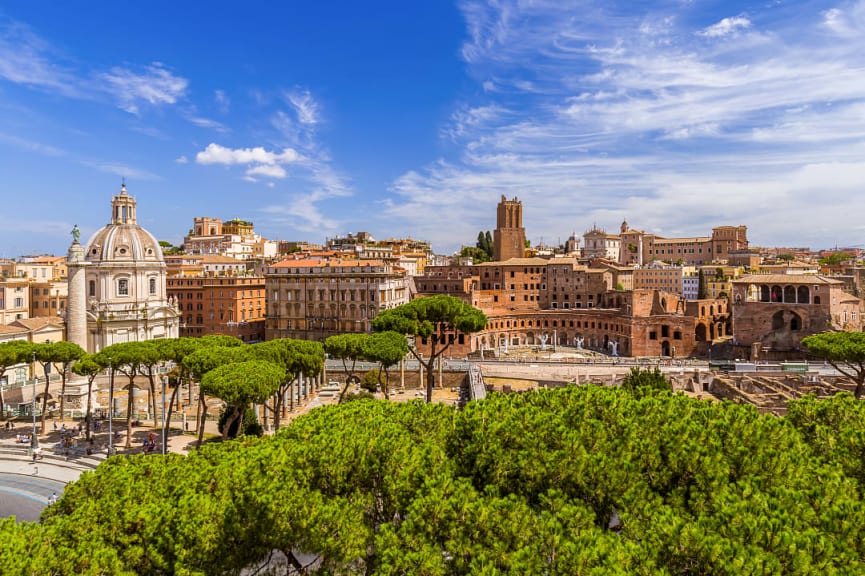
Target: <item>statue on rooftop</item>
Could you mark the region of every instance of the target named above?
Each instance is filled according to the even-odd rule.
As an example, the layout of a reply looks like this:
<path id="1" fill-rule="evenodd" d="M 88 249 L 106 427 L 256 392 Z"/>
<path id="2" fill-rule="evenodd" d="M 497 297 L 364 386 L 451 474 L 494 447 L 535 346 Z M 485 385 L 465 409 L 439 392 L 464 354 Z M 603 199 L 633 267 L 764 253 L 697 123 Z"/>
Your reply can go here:
<path id="1" fill-rule="evenodd" d="M 80 230 L 77 225 L 78 224 L 75 224 L 71 232 L 73 239 L 73 243 L 77 244 L 80 240 Z"/>

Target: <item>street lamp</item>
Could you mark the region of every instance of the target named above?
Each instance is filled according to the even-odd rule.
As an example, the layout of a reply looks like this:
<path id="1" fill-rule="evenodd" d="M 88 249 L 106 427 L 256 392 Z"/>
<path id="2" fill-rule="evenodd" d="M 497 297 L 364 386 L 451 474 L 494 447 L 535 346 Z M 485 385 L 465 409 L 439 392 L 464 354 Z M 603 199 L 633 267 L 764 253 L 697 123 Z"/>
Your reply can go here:
<path id="1" fill-rule="evenodd" d="M 37 395 L 37 378 L 38 378 L 35 366 L 36 360 L 36 353 L 34 350 L 32 353 L 33 377 L 33 387 L 32 410 L 31 408 L 32 416 L 32 431 L 30 445 L 31 454 L 34 454 L 39 447 L 38 437 L 36 431 L 36 417 Z"/>
<path id="2" fill-rule="evenodd" d="M 114 373 L 111 358 L 108 358 L 109 372 L 109 426 L 108 455 L 111 456 L 114 454 L 113 439 L 113 400 L 114 378 Z"/>

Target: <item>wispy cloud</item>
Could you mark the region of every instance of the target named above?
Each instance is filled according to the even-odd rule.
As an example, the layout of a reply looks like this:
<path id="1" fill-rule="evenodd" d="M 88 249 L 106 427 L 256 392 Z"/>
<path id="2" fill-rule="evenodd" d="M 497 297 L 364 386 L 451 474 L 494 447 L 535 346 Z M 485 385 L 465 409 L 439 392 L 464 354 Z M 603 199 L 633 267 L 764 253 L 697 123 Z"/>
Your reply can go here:
<path id="1" fill-rule="evenodd" d="M 294 108 L 296 112 L 298 121 L 302 124 L 313 125 L 319 123 L 319 105 L 308 90 L 294 90 L 286 94 L 286 98 Z"/>
<path id="2" fill-rule="evenodd" d="M 745 15 L 724 18 L 720 21 L 697 32 L 698 35 L 708 37 L 723 37 L 732 35 L 751 26 L 751 21 Z"/>
<path id="3" fill-rule="evenodd" d="M 175 104 L 186 97 L 189 81 L 173 72 L 164 64 L 156 62 L 143 66 L 114 66 L 107 70 L 102 70 L 74 60 L 71 56 L 63 53 L 38 35 L 24 23 L 0 17 L 0 77 L 10 82 L 24 85 L 72 98 L 112 102 L 122 109 L 133 114 L 138 114 L 142 105 L 159 106 Z"/>
<path id="4" fill-rule="evenodd" d="M 106 173 L 114 174 L 121 177 L 139 180 L 156 181 L 161 179 L 159 176 L 151 172 L 120 163 L 108 162 L 85 160 L 81 160 L 80 163 Z"/>
<path id="5" fill-rule="evenodd" d="M 108 84 L 108 92 L 116 97 L 119 107 L 133 114 L 138 113 L 141 104 L 146 103 L 151 105 L 174 104 L 185 96 L 189 80 L 175 75 L 166 67 L 162 64 L 157 62 L 145 67 L 137 72 L 127 68 L 115 67 L 108 72 L 97 74 L 98 78 Z"/>
<path id="6" fill-rule="evenodd" d="M 60 148 L 50 145 L 34 141 L 9 134 L 0 133 L 0 141 L 19 148 L 47 156 L 58 157 L 67 155 L 66 151 Z"/>
<path id="7" fill-rule="evenodd" d="M 212 129 L 218 132 L 226 133 L 230 131 L 225 125 L 217 121 L 201 117 L 195 116 L 189 116 L 188 118 L 190 122 L 199 127 Z"/>
<path id="8" fill-rule="evenodd" d="M 35 34 L 25 24 L 0 17 L 0 77 L 12 82 L 55 91 L 64 96 L 82 97 L 83 93 L 74 70 L 68 63 L 68 59 L 54 50 L 51 46 Z"/>
<path id="9" fill-rule="evenodd" d="M 494 206 L 502 194 L 523 200 L 526 229 L 533 241 L 562 239 L 595 223 L 613 229 L 626 217 L 632 225 L 662 234 L 705 235 L 713 225 L 748 224 L 753 242 L 819 243 L 831 228 L 833 241 L 862 234 L 853 214 L 865 210 L 865 197 L 857 194 L 846 199 L 844 213 L 814 208 L 808 192 L 824 198 L 846 195 L 862 175 L 865 92 L 861 54 L 865 48 L 865 1 L 839 4 L 834 9 L 784 10 L 767 6 L 695 26 L 696 12 L 681 3 L 648 5 L 628 3 L 625 10 L 607 2 L 465 0 L 460 3 L 469 36 L 461 51 L 469 73 L 479 88 L 466 98 L 440 133 L 454 145 L 442 159 L 406 173 L 391 184 L 392 197 L 382 208 L 388 216 L 399 216 L 406 232 L 420 230 L 445 250 L 476 237 L 477 230 L 494 228 Z M 448 213 L 448 227 L 430 223 L 429 213 Z M 813 174 L 827 175 L 818 189 Z M 790 224 L 809 221 L 807 228 Z M 810 186 L 800 184 L 807 174 Z"/>
<path id="10" fill-rule="evenodd" d="M 214 90 L 214 100 L 216 104 L 219 111 L 224 114 L 228 113 L 231 104 L 230 99 L 227 95 L 224 90 Z"/>

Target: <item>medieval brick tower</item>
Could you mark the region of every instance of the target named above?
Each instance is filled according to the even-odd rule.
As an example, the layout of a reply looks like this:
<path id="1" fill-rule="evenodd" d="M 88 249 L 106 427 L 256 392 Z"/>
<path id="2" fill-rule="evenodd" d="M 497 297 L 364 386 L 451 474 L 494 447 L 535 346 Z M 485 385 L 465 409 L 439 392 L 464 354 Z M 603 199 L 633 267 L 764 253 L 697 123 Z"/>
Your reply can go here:
<path id="1" fill-rule="evenodd" d="M 493 260 L 498 261 L 503 261 L 513 258 L 523 258 L 525 253 L 525 231 L 522 225 L 522 204 L 516 197 L 512 200 L 507 200 L 504 195 L 497 207 L 497 226 L 494 232 Z"/>

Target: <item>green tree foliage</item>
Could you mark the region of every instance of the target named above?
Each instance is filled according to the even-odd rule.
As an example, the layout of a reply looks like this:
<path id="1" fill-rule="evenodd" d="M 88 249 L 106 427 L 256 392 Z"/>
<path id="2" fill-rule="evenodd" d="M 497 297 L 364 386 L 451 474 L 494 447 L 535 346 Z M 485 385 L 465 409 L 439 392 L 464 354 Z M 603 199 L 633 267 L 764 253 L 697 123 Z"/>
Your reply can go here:
<path id="1" fill-rule="evenodd" d="M 241 340 L 232 337 L 208 336 L 202 338 L 200 347 L 184 357 L 182 365 L 185 370 L 200 383 L 207 374 L 218 367 L 232 363 L 248 360 L 251 355 L 249 348 L 234 345 Z M 205 389 L 199 385 L 198 412 L 196 418 L 196 424 L 198 431 L 198 446 L 203 443 L 204 425 L 207 415 L 207 405 L 205 401 Z"/>
<path id="2" fill-rule="evenodd" d="M 340 394 L 339 401 L 342 401 L 347 391 L 350 384 L 354 382 L 359 382 L 359 377 L 355 374 L 356 362 L 366 360 L 366 348 L 370 335 L 363 333 L 347 333 L 328 337 L 324 343 L 324 349 L 329 357 L 341 360 L 346 374 L 345 384 Z"/>
<path id="3" fill-rule="evenodd" d="M 65 392 L 67 377 L 67 368 L 87 353 L 79 345 L 66 341 L 59 341 L 54 343 L 35 344 L 36 359 L 42 364 L 45 377 L 45 386 L 42 397 L 41 433 L 45 434 L 46 426 L 47 404 L 49 396 L 49 366 L 54 365 L 55 371 L 59 372 L 61 376 L 60 415 L 61 422 L 64 418 L 63 414 L 65 407 Z"/>
<path id="4" fill-rule="evenodd" d="M 2 379 L 8 369 L 13 366 L 31 361 L 34 346 L 28 342 L 19 340 L 14 340 L 0 343 L 0 379 Z M 0 413 L 5 412 L 5 399 L 3 393 L 3 387 L 0 385 Z"/>
<path id="5" fill-rule="evenodd" d="M 72 365 L 72 372 L 87 379 L 87 397 L 84 421 L 85 421 L 85 431 L 86 439 L 90 441 L 92 417 L 91 415 L 92 409 L 92 390 L 94 379 L 107 367 L 100 362 L 101 357 L 90 354 L 87 354 Z"/>
<path id="6" fill-rule="evenodd" d="M 622 387 L 637 396 L 642 396 L 660 392 L 672 392 L 672 386 L 658 367 L 651 369 L 642 369 L 637 367 L 633 367 L 623 380 Z"/>
<path id="7" fill-rule="evenodd" d="M 286 377 L 274 395 L 272 411 L 273 417 L 273 428 L 277 431 L 280 427 L 280 420 L 284 405 L 285 398 L 289 397 L 289 409 L 293 409 L 294 395 L 294 387 L 300 377 L 316 377 L 321 373 L 324 367 L 325 354 L 323 344 L 316 342 L 283 338 L 271 340 L 250 346 L 250 353 L 253 358 L 270 361 L 280 365 L 285 369 Z"/>
<path id="8" fill-rule="evenodd" d="M 403 360 L 409 351 L 408 342 L 404 335 L 391 331 L 373 333 L 366 341 L 364 347 L 364 355 L 367 360 L 379 363 L 380 370 L 384 372 L 384 378 L 380 379 L 382 391 L 386 399 L 390 399 L 389 388 L 389 369 Z"/>
<path id="9" fill-rule="evenodd" d="M 131 449 L 134 402 L 135 377 L 141 372 L 142 366 L 159 362 L 162 354 L 158 348 L 146 342 L 122 342 L 105 347 L 98 354 L 98 361 L 106 365 L 110 364 L 114 372 L 118 372 L 125 376 L 127 380 L 126 388 L 127 392 L 127 429 L 125 445 L 126 450 Z"/>
<path id="10" fill-rule="evenodd" d="M 706 281 L 705 274 L 702 268 L 700 268 L 698 276 L 698 299 L 706 299 L 708 296 L 707 282 Z"/>
<path id="11" fill-rule="evenodd" d="M 481 330 L 486 326 L 487 318 L 481 311 L 457 298 L 446 295 L 437 295 L 415 299 L 397 307 L 380 312 L 372 322 L 373 329 L 378 332 L 391 331 L 421 339 L 429 343 L 429 353 L 424 359 L 414 347 L 409 350 L 426 369 L 426 401 L 430 403 L 435 380 L 434 368 L 436 360 L 451 346 L 454 331 L 467 335 Z"/>
<path id="12" fill-rule="evenodd" d="M 384 375 L 380 369 L 367 370 L 361 379 L 360 386 L 363 390 L 373 394 L 377 392 L 378 388 L 384 386 Z"/>
<path id="13" fill-rule="evenodd" d="M 795 256 L 793 254 L 789 253 L 783 253 L 778 255 L 776 259 L 779 261 L 786 262 L 790 262 L 794 260 L 795 260 Z"/>
<path id="14" fill-rule="evenodd" d="M 826 266 L 836 266 L 851 259 L 852 257 L 849 253 L 843 252 L 835 252 L 818 260 L 818 264 Z"/>
<path id="15" fill-rule="evenodd" d="M 479 231 L 475 248 L 483 251 L 486 255 L 483 260 L 477 260 L 477 262 L 484 262 L 492 260 L 494 253 L 493 239 L 490 231 Z M 461 254 L 465 256 L 467 254 Z"/>
<path id="16" fill-rule="evenodd" d="M 863 413 L 859 402 L 844 394 L 830 400 L 805 399 L 791 404 L 789 419 L 763 415 L 751 407 L 664 394 L 636 396 L 621 388 L 587 386 L 510 395 L 493 394 L 461 411 L 439 404 L 356 401 L 314 410 L 268 438 L 252 438 L 206 446 L 186 456 L 149 457 L 142 455 L 110 460 L 68 487 L 61 501 L 46 510 L 39 525 L 0 520 L 0 562 L 4 574 L 251 574 L 278 551 L 290 565 L 280 573 L 316 572 L 323 574 L 670 574 L 853 574 L 865 571 L 865 541 L 860 537 L 865 514 L 861 489 Z"/>
<path id="17" fill-rule="evenodd" d="M 854 398 L 859 399 L 865 390 L 865 333 L 859 332 L 825 332 L 804 338 L 801 342 L 808 350 L 810 354 L 824 360 L 855 384 Z"/>
<path id="18" fill-rule="evenodd" d="M 259 360 L 250 360 L 222 365 L 206 373 L 201 380 L 200 384 L 203 392 L 208 395 L 217 397 L 226 402 L 226 411 L 230 413 L 223 426 L 223 440 L 228 439 L 228 433 L 235 420 L 240 420 L 239 429 L 243 429 L 243 416 L 251 402 L 262 403 L 274 394 L 286 377 L 284 368 L 275 363 Z"/>
<path id="19" fill-rule="evenodd" d="M 488 262 L 492 259 L 488 253 L 482 249 L 476 247 L 466 246 L 461 249 L 460 256 L 467 258 L 471 258 L 474 264 L 478 264 Z"/>

